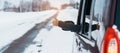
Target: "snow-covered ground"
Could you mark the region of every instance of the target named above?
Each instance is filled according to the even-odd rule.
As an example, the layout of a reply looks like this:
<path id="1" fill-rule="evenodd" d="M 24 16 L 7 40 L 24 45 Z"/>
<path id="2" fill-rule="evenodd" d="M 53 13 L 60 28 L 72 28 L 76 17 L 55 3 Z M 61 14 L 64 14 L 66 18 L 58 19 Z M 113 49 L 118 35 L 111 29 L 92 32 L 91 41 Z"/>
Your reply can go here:
<path id="1" fill-rule="evenodd" d="M 55 14 L 57 12 L 54 10 L 50 10 L 48 11 L 38 12 L 34 12 L 22 13 L 8 12 L 0 12 L 0 52 L 4 46 L 5 47 L 15 40 L 16 39 L 18 39 L 19 38 L 32 28 L 38 23 L 39 23 L 46 20 L 47 19 Z"/>
<path id="2" fill-rule="evenodd" d="M 72 53 L 73 49 L 74 40 L 75 34 L 73 32 L 67 31 L 63 31 L 60 27 L 54 26 L 53 27 L 52 22 L 51 21 L 48 25 L 48 27 L 46 25 L 46 28 L 42 29 L 37 36 L 39 37 L 36 37 L 34 41 L 36 42 L 38 42 L 34 45 L 32 45 L 27 48 L 26 49 L 24 53 L 38 53 L 39 49 L 41 52 L 39 53 Z M 64 9 L 66 10 L 61 10 L 58 15 L 57 17 L 58 19 L 63 21 L 67 20 L 71 20 L 75 22 L 76 22 L 77 18 L 78 10 L 74 9 Z M 40 45 L 41 43 L 42 47 L 38 47 L 35 45 L 39 45 Z M 50 30 L 46 29 L 49 27 L 52 27 Z M 75 14 L 72 14 L 73 13 Z M 30 49 L 31 48 L 33 49 Z"/>

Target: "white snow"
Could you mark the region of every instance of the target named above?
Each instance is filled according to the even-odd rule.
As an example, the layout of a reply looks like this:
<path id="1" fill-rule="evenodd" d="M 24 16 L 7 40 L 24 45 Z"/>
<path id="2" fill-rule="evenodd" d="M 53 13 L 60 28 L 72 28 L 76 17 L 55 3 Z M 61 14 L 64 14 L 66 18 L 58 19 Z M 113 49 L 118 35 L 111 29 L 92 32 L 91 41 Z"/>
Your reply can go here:
<path id="1" fill-rule="evenodd" d="M 60 27 L 54 26 L 52 24 L 52 22 L 47 25 L 52 27 L 51 30 L 46 29 L 46 28 L 41 30 L 37 36 L 34 41 L 37 42 L 34 47 L 33 45 L 32 45 L 27 48 L 26 48 L 25 52 L 22 53 L 30 53 L 31 52 L 36 53 L 40 50 L 42 51 L 39 53 L 71 53 L 73 50 L 73 45 L 74 47 L 73 43 L 74 45 L 73 41 L 74 43 L 74 38 L 75 34 L 73 32 L 67 31 L 63 31 Z M 59 11 L 58 18 L 57 16 L 58 20 L 66 21 L 64 20 L 70 20 L 76 22 L 77 18 L 78 10 L 74 9 L 64 9 L 66 10 Z M 39 45 L 40 44 L 43 46 L 40 48 L 36 47 L 36 45 Z M 37 49 L 35 51 L 30 49 L 30 48 L 35 49 Z M 72 14 L 73 13 L 75 14 Z"/>
<path id="2" fill-rule="evenodd" d="M 40 50 L 42 51 L 39 53 L 71 53 L 72 52 L 72 48 L 73 38 L 74 33 L 69 32 L 65 31 L 64 31 L 60 28 L 55 26 L 49 31 L 46 29 L 42 29 L 35 40 L 33 40 L 37 43 L 34 45 L 32 45 L 27 48 L 26 48 L 25 52 L 22 53 L 38 53 L 39 49 Z M 41 43 L 42 47 L 37 47 L 37 45 L 40 45 Z"/>
<path id="3" fill-rule="evenodd" d="M 41 53 L 71 53 L 72 51 L 72 45 L 73 37 L 74 33 L 69 32 L 65 31 L 61 31 L 63 30 L 58 27 L 54 27 L 50 30 L 52 31 L 47 32 L 47 35 L 45 39 L 45 42 L 43 42 L 43 46 L 42 51 Z M 48 36 L 48 34 L 49 34 L 49 35 Z"/>
<path id="4" fill-rule="evenodd" d="M 48 10 L 50 11 L 36 12 L 22 13 L 7 12 L 0 12 L 0 36 L 1 34 L 0 39 L 0 50 L 4 47 L 12 42 L 16 39 L 20 38 L 22 36 L 33 27 L 38 23 L 39 23 L 46 20 L 48 18 L 54 15 L 56 12 L 55 10 Z"/>

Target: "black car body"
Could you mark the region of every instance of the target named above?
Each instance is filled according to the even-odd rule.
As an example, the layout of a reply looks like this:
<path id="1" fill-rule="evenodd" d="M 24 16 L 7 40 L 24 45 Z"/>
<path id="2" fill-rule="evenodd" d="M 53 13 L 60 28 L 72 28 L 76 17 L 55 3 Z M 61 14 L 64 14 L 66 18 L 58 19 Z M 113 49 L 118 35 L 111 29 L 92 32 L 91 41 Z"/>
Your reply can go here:
<path id="1" fill-rule="evenodd" d="M 77 25 L 81 25 L 82 26 L 80 32 L 78 33 L 76 33 L 76 38 L 77 36 L 76 43 L 76 47 L 75 47 L 77 51 L 73 51 L 76 53 L 80 53 L 79 52 L 83 53 L 82 52 L 82 48 L 87 50 L 91 52 L 92 53 L 114 53 L 112 52 L 116 53 L 120 53 L 120 20 L 119 22 L 120 18 L 120 0 L 80 0 L 80 6 L 78 15 L 77 24 Z M 100 25 L 100 29 L 99 30 L 91 31 L 92 25 L 94 24 L 98 24 Z M 89 27 L 89 32 L 87 33 L 85 33 L 85 26 L 86 28 L 85 22 L 88 22 L 90 24 Z M 114 50 L 109 49 L 111 48 Z M 109 34 L 111 35 L 108 35 Z M 109 38 L 110 37 L 112 38 Z"/>

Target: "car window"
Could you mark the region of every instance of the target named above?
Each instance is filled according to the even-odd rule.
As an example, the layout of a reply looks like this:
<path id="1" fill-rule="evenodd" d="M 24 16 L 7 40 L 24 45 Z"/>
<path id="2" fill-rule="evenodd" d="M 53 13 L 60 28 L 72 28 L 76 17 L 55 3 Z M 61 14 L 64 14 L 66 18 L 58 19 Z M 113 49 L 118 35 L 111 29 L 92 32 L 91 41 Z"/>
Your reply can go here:
<path id="1" fill-rule="evenodd" d="M 120 31 L 120 0 L 117 1 L 117 5 L 116 14 L 115 25 L 117 25 L 118 30 Z"/>
<path id="2" fill-rule="evenodd" d="M 107 28 L 109 20 L 109 15 L 108 17 L 109 10 L 110 0 L 109 1 L 105 0 L 100 1 L 102 0 L 97 0 L 95 4 L 94 13 L 94 15 L 93 20 L 103 24 L 105 28 L 106 26 Z"/>

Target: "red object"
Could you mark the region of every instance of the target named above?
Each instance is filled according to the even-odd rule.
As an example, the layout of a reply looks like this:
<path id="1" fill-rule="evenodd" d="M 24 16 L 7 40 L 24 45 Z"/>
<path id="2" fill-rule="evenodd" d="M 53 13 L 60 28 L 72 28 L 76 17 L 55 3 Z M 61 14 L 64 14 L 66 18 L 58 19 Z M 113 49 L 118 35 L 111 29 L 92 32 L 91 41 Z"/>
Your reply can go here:
<path id="1" fill-rule="evenodd" d="M 101 53 L 120 53 L 120 42 L 118 37 L 118 33 L 111 27 L 108 27 L 106 33 L 105 32 L 105 37 L 104 37 L 102 45 L 102 49 Z"/>

